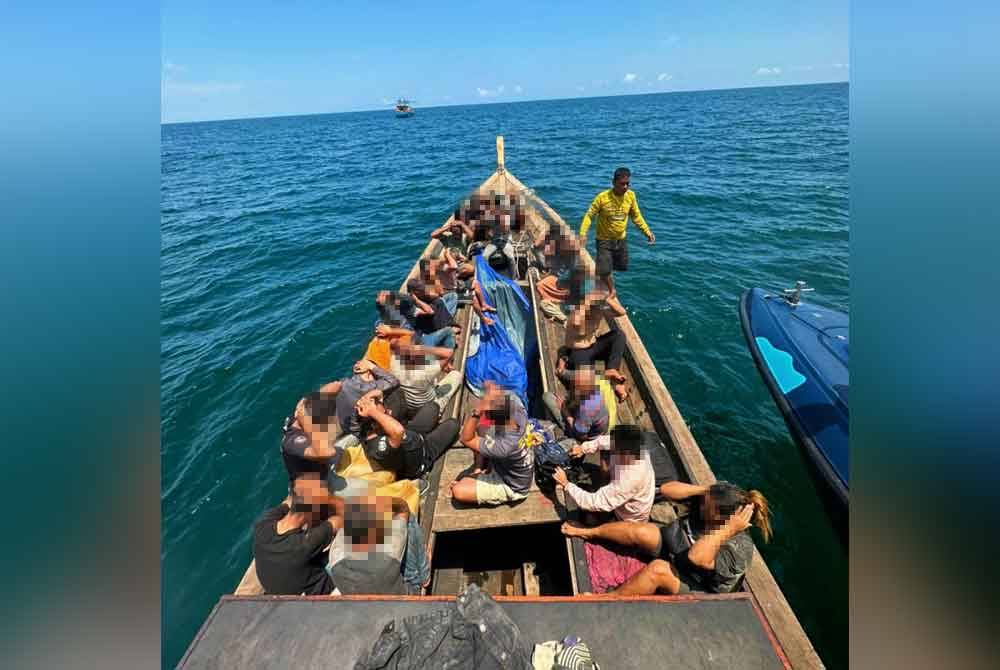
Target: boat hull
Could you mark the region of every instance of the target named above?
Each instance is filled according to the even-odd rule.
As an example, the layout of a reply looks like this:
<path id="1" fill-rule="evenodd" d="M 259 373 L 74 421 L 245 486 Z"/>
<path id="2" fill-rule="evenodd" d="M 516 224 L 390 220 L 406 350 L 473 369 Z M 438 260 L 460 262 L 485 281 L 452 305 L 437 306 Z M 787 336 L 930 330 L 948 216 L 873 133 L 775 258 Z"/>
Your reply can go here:
<path id="1" fill-rule="evenodd" d="M 848 315 L 806 302 L 793 307 L 776 293 L 754 288 L 744 292 L 740 302 L 741 326 L 755 364 L 785 421 L 793 438 L 807 457 L 824 488 L 824 494 L 840 509 L 847 510 L 849 499 Z"/>

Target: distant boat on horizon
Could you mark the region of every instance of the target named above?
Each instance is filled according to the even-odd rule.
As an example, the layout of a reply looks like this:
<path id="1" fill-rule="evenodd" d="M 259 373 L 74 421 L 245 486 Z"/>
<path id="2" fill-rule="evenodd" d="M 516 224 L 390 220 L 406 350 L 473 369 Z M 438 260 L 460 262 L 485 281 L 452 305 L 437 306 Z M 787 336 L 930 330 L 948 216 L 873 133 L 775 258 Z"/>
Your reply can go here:
<path id="1" fill-rule="evenodd" d="M 413 115 L 414 111 L 409 101 L 403 98 L 401 98 L 396 101 L 395 110 L 396 116 L 400 118 L 405 118 Z"/>

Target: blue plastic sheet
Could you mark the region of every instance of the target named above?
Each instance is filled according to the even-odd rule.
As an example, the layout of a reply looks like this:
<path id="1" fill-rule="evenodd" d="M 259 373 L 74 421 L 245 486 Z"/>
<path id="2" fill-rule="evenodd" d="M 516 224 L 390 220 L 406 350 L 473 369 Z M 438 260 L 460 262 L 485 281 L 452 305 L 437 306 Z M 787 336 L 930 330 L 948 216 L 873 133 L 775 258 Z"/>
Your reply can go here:
<path id="1" fill-rule="evenodd" d="M 502 387 L 516 392 L 527 408 L 529 380 L 525 360 L 531 360 L 536 354 L 537 346 L 530 302 L 515 282 L 493 270 L 480 254 L 476 259 L 476 276 L 482 288 L 486 303 L 498 310 L 487 314 L 495 321 L 493 325 L 480 324 L 477 350 L 466 361 L 466 382 L 476 395 L 480 395 L 485 381 L 490 380 Z"/>

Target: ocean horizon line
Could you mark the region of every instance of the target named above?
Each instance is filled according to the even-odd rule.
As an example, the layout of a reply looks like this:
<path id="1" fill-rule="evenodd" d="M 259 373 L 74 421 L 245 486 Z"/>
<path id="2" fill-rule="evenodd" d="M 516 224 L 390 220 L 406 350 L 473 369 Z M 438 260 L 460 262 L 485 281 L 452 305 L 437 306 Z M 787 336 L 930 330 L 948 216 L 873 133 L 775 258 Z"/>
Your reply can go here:
<path id="1" fill-rule="evenodd" d="M 702 89 L 687 89 L 655 92 L 627 93 L 612 95 L 582 96 L 563 98 L 539 98 L 528 100 L 504 101 L 489 101 L 433 105 L 418 108 L 422 110 L 461 107 L 473 107 L 493 105 L 512 105 L 541 102 L 549 102 L 602 99 L 606 98 L 639 97 L 676 94 L 721 92 L 754 89 L 791 88 L 815 86 L 826 86 L 838 84 L 849 84 L 849 80 L 817 82 L 790 84 L 755 85 Z M 392 108 L 388 106 L 369 109 L 350 110 L 334 112 L 308 112 L 292 114 L 281 114 L 260 116 L 232 117 L 191 121 L 161 121 L 161 126 L 185 125 L 273 119 L 358 114 L 377 112 L 391 112 Z"/>

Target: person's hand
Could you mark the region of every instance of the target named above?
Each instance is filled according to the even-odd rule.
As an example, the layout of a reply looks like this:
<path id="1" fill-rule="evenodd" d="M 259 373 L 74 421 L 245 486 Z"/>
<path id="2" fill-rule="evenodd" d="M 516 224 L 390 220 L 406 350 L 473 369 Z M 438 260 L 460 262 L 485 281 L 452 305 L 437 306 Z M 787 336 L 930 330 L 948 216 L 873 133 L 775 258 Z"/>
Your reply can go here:
<path id="1" fill-rule="evenodd" d="M 656 239 L 655 235 L 651 230 L 650 232 L 647 236 L 648 244 L 651 245 L 655 244 Z"/>
<path id="2" fill-rule="evenodd" d="M 554 471 L 553 478 L 556 482 L 560 488 L 564 488 L 569 484 L 568 478 L 565 472 L 562 468 L 557 466 Z"/>
<path id="3" fill-rule="evenodd" d="M 366 359 L 362 359 L 354 365 L 354 372 L 357 374 L 361 374 L 366 373 L 371 371 L 375 366 L 371 361 Z"/>
<path id="4" fill-rule="evenodd" d="M 751 526 L 751 522 L 755 508 L 751 503 L 744 506 L 730 516 L 726 524 L 733 535 L 735 535 L 747 529 Z"/>
<path id="5" fill-rule="evenodd" d="M 355 407 L 359 416 L 367 418 L 372 416 L 376 411 L 376 404 L 373 397 L 369 396 L 365 396 L 358 400 Z"/>
<path id="6" fill-rule="evenodd" d="M 381 305 L 385 305 L 388 299 L 389 295 L 389 291 L 385 290 L 381 290 L 377 295 L 377 304 Z"/>

